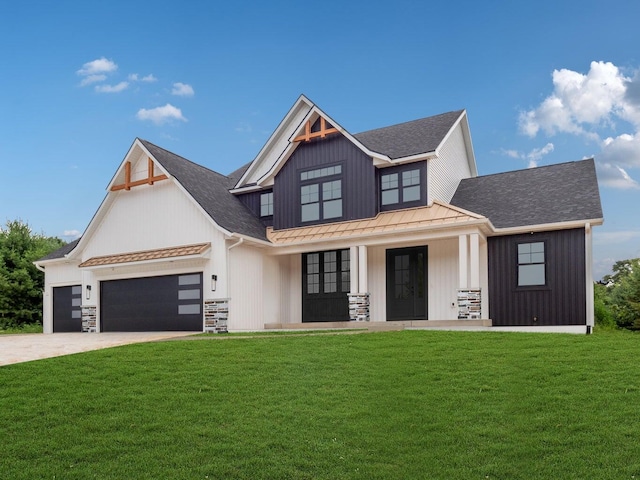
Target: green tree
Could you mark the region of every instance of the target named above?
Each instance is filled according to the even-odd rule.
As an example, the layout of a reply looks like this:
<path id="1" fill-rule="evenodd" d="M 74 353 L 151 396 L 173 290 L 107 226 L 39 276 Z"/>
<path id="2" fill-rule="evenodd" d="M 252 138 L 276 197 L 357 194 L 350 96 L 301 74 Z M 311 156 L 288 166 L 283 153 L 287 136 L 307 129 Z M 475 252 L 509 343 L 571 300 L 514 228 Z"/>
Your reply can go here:
<path id="1" fill-rule="evenodd" d="M 42 322 L 42 291 L 44 287 L 44 274 L 36 268 L 32 262 L 63 246 L 64 242 L 58 238 L 33 233 L 29 225 L 20 220 L 7 221 L 5 228 L 0 227 L 0 326 L 18 326 L 23 324 Z"/>
<path id="2" fill-rule="evenodd" d="M 617 326 L 614 315 L 612 311 L 609 296 L 609 287 L 600 283 L 594 283 L 594 313 L 596 325 L 606 328 L 614 328 Z"/>

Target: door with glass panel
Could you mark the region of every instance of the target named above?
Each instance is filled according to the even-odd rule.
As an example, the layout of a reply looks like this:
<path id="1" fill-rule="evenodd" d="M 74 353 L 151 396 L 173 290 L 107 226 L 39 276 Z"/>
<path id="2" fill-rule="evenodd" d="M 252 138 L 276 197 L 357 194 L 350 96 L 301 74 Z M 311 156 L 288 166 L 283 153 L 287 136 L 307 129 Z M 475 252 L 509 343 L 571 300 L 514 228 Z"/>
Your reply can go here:
<path id="1" fill-rule="evenodd" d="M 318 322 L 345 321 L 349 320 L 348 303 L 348 295 L 350 288 L 350 268 L 349 249 L 308 253 L 302 255 L 302 322 Z"/>
<path id="2" fill-rule="evenodd" d="M 427 320 L 427 246 L 413 247 L 387 250 L 386 259 L 387 320 Z"/>

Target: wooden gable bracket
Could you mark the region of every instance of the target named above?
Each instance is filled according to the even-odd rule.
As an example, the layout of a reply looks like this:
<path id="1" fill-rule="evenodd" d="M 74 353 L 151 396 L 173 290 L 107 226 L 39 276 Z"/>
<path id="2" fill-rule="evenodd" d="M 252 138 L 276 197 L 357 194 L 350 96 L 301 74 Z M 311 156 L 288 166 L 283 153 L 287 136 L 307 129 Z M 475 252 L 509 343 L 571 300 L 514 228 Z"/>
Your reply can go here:
<path id="1" fill-rule="evenodd" d="M 294 142 L 303 141 L 309 141 L 314 138 L 320 138 L 324 139 L 328 134 L 339 133 L 337 129 L 333 127 L 329 128 L 326 127 L 326 121 L 324 117 L 320 117 L 320 130 L 316 132 L 311 132 L 311 122 L 312 121 L 308 120 L 305 125 L 305 133 L 294 138 L 293 140 Z"/>
<path id="2" fill-rule="evenodd" d="M 147 184 L 152 186 L 155 182 L 168 179 L 166 175 L 162 174 L 157 176 L 154 175 L 154 163 L 151 158 L 148 158 L 148 176 L 147 178 L 131 182 L 131 162 L 127 161 L 125 164 L 125 182 L 122 184 L 112 186 L 111 191 L 125 190 L 129 191 L 133 187 Z"/>

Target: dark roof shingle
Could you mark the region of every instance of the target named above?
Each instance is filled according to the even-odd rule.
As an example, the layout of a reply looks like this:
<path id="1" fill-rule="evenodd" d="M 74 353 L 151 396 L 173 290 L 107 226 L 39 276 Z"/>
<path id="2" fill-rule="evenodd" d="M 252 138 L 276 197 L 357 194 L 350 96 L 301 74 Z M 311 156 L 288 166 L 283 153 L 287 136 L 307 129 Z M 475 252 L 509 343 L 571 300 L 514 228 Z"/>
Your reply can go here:
<path id="1" fill-rule="evenodd" d="M 431 152 L 435 151 L 464 110 L 458 110 L 425 118 L 355 134 L 354 137 L 370 150 L 386 155 L 393 159 Z"/>
<path id="2" fill-rule="evenodd" d="M 66 244 L 58 249 L 41 258 L 37 260 L 37 262 L 62 258 L 66 255 L 70 253 L 76 246 L 80 240 L 80 238 Z"/>
<path id="3" fill-rule="evenodd" d="M 578 161 L 464 179 L 460 183 L 451 201 L 453 205 L 488 217 L 496 228 L 503 228 L 554 223 L 580 220 L 599 219 L 603 218 L 594 159 Z"/>

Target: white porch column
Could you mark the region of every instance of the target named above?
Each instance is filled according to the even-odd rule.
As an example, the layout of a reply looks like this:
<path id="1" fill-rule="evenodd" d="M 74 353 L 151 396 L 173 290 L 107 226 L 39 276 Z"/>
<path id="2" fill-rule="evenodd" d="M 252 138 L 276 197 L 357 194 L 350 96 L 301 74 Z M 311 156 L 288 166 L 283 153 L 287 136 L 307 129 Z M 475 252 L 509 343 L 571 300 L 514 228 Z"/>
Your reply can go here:
<path id="1" fill-rule="evenodd" d="M 358 263 L 359 256 L 358 247 L 353 245 L 350 249 L 350 293 L 354 294 L 359 292 L 359 261 Z"/>
<path id="2" fill-rule="evenodd" d="M 367 247 L 362 245 L 358 247 L 358 271 L 359 293 L 368 293 L 368 281 L 367 277 L 368 273 L 367 264 Z"/>
<path id="3" fill-rule="evenodd" d="M 467 235 L 459 235 L 459 288 L 464 289 L 468 288 L 468 256 Z"/>
<path id="4" fill-rule="evenodd" d="M 586 223 L 585 228 L 585 258 L 586 296 L 586 317 L 587 333 L 590 333 L 595 321 L 594 314 L 594 296 L 593 273 L 593 263 L 592 240 L 592 229 L 590 223 Z"/>
<path id="5" fill-rule="evenodd" d="M 470 288 L 475 289 L 480 289 L 480 268 L 479 245 L 479 234 L 473 232 L 470 236 Z"/>

